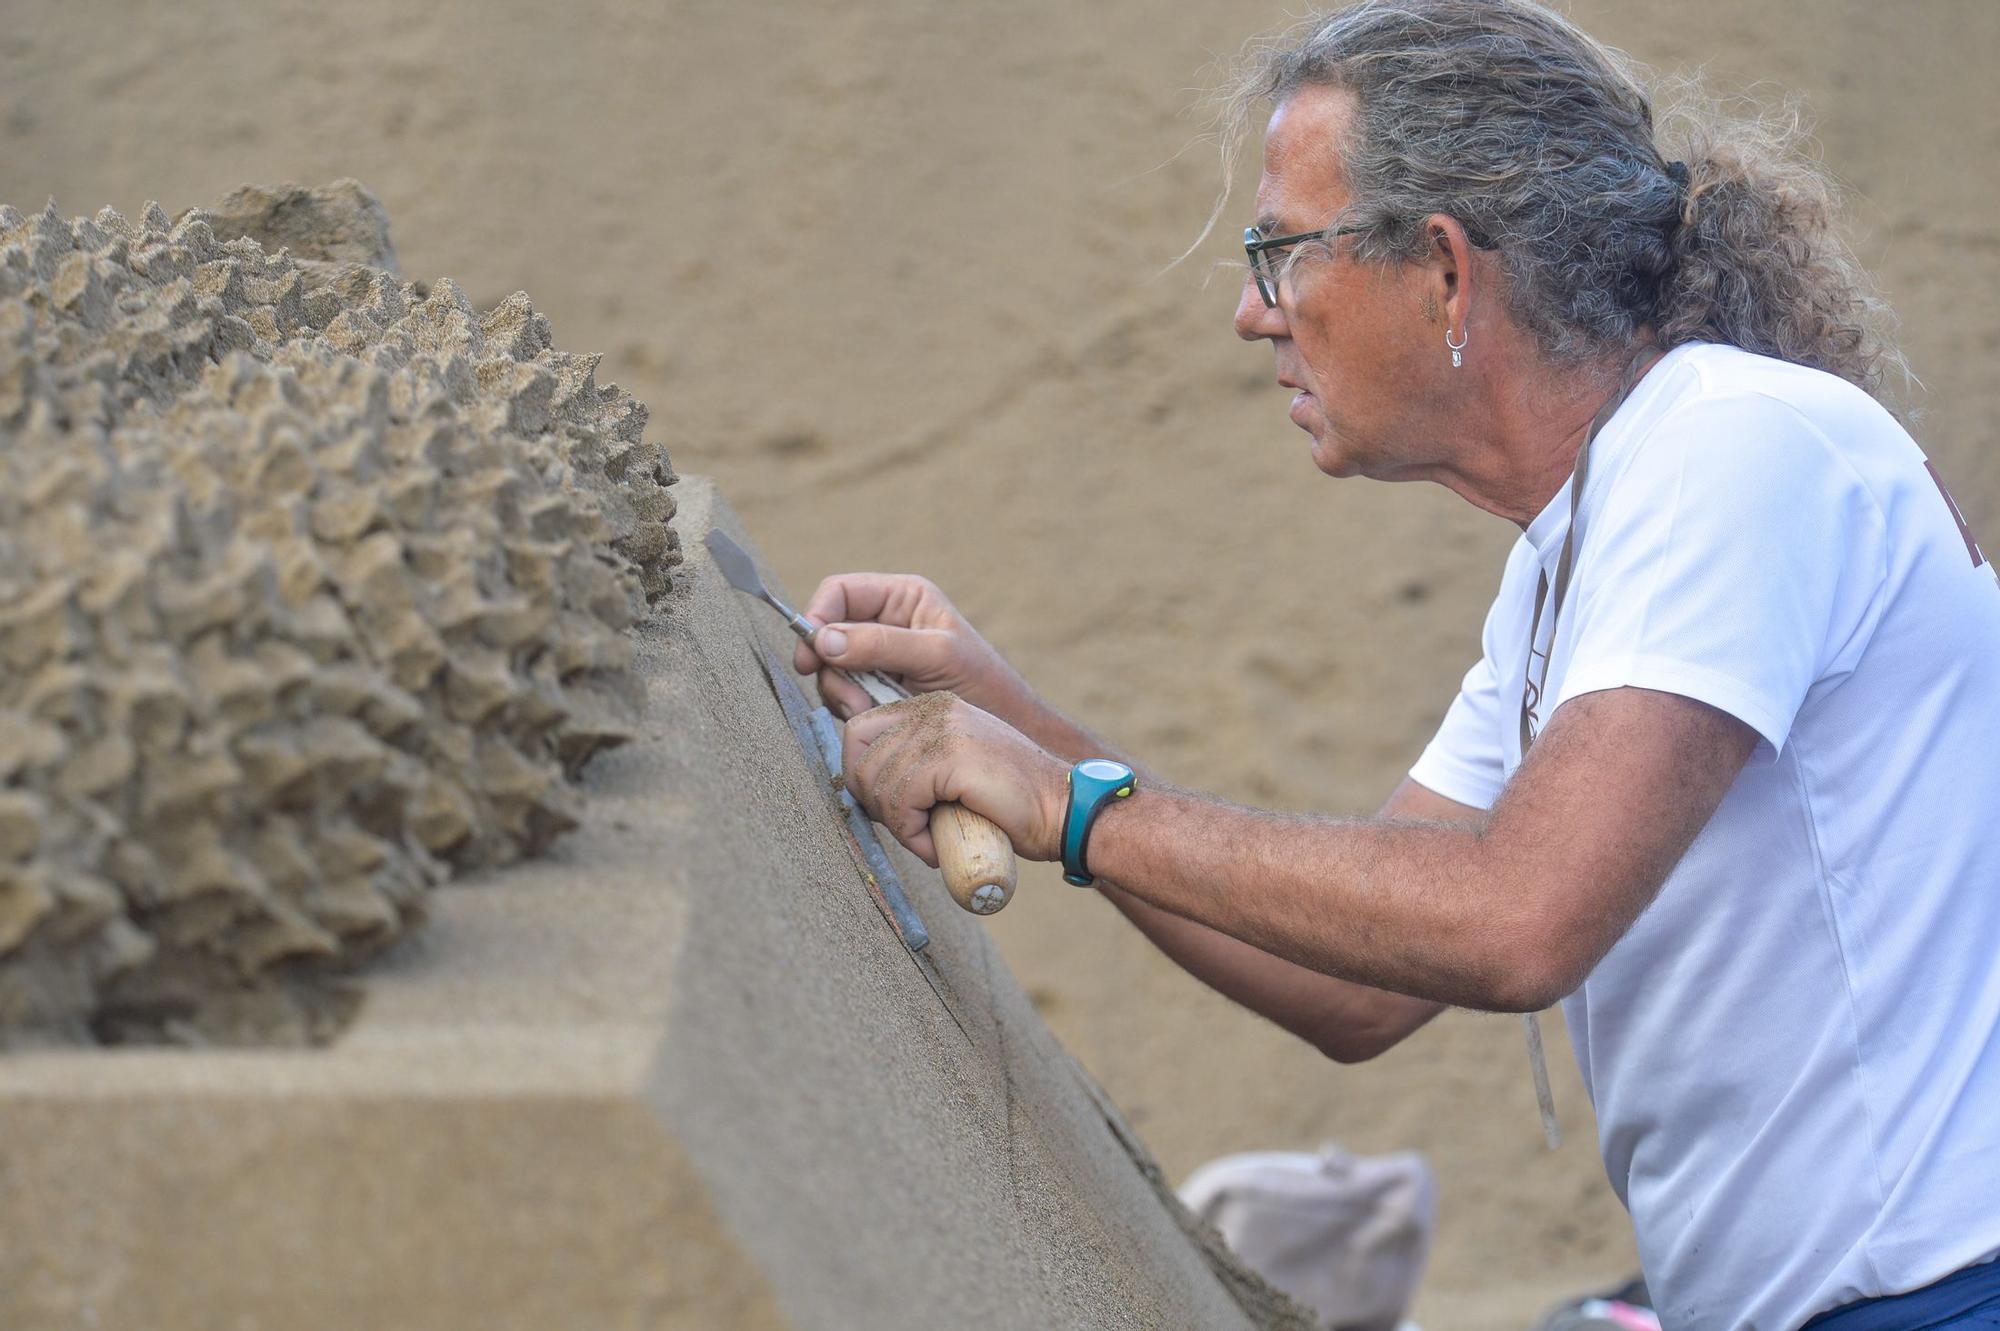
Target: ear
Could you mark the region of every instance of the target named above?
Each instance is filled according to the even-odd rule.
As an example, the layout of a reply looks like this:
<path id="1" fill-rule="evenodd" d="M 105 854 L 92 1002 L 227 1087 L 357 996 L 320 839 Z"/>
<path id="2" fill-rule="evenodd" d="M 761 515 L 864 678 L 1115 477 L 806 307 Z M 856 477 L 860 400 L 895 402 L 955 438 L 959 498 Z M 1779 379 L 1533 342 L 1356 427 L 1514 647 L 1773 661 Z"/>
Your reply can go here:
<path id="1" fill-rule="evenodd" d="M 1466 336 L 1472 314 L 1474 291 L 1472 257 L 1474 249 L 1461 222 L 1442 213 L 1429 215 L 1421 223 L 1424 247 L 1419 263 L 1424 270 L 1423 283 L 1426 313 L 1436 310 L 1441 313 L 1446 331 L 1460 338 Z"/>

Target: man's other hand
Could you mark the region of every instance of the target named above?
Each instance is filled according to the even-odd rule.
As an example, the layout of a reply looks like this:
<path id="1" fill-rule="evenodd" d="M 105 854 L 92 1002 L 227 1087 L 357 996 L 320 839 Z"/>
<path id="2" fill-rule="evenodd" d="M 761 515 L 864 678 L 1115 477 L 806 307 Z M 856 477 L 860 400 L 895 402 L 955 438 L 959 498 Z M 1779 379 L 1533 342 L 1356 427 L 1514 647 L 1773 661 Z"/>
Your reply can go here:
<path id="1" fill-rule="evenodd" d="M 1001 720 L 947 692 L 930 692 L 864 712 L 846 724 L 843 781 L 872 817 L 928 865 L 938 866 L 928 824 L 933 805 L 952 800 L 992 821 L 1010 838 L 1018 855 L 1035 860 L 1055 859 L 1066 802 L 1065 764 Z"/>

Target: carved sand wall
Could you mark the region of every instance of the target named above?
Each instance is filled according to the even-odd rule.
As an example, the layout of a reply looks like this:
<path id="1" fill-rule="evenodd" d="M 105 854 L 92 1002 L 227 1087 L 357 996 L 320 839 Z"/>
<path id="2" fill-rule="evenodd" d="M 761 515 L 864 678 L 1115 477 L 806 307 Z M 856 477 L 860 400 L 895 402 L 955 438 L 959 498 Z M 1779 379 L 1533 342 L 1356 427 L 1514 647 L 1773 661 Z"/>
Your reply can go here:
<path id="1" fill-rule="evenodd" d="M 480 315 L 449 280 L 427 290 L 398 278 L 381 208 L 353 181 L 322 190 L 239 190 L 217 211 L 171 219 L 155 204 L 134 224 L 110 209 L 76 220 L 0 207 L 0 1045 L 95 1039 L 312 1041 L 337 1028 L 348 1001 L 330 980 L 422 921 L 426 891 L 456 870 L 532 856 L 577 821 L 569 780 L 593 754 L 626 738 L 635 700 L 628 631 L 666 591 L 679 554 L 667 454 L 644 439 L 645 407 L 593 377 L 597 358 L 561 353 L 524 294 Z"/>
<path id="2" fill-rule="evenodd" d="M 792 729 L 806 683 L 789 671 L 790 635 L 776 617 L 731 589 L 700 548 L 711 527 L 755 545 L 708 481 L 687 478 L 676 520 L 693 558 L 631 641 L 644 695 L 633 738 L 582 773 L 579 827 L 548 855 L 457 877 L 432 891 L 427 929 L 367 968 L 368 998 L 338 1039 L 318 1048 L 32 1048 L 0 1058 L 0 1327 L 502 1331 L 1024 1331 L 1309 1331 L 1311 1319 L 1244 1270 L 1178 1202 L 1122 1116 L 1060 1046 L 996 949 L 986 920 L 959 909 L 936 874 L 890 841 L 886 856 L 928 929 L 929 945 L 913 954 L 873 898 L 826 769 Z"/>
<path id="3" fill-rule="evenodd" d="M 449 281 L 428 290 L 399 280 L 380 207 L 352 185 L 239 192 L 214 213 L 78 219 L 0 209 L 0 1046 L 0 1091 L 0 1325 L 15 1326 L 535 1328 L 1199 1328 L 1304 1331 L 1309 1319 L 1236 1263 L 1181 1207 L 1119 1114 L 1056 1043 L 983 929 L 914 858 L 888 851 L 930 933 L 918 954 L 880 912 L 829 774 L 792 724 L 805 707 L 783 627 L 702 565 L 679 572 L 671 469 L 631 397 L 593 381 L 594 359 L 562 355 L 523 295 L 479 315 Z M 694 480 L 678 524 L 750 539 L 709 485 Z M 362 1005 L 336 979 L 431 915 L 429 928 L 371 965 Z M 60 1047 L 94 1040 L 261 1044 L 255 1049 Z"/>

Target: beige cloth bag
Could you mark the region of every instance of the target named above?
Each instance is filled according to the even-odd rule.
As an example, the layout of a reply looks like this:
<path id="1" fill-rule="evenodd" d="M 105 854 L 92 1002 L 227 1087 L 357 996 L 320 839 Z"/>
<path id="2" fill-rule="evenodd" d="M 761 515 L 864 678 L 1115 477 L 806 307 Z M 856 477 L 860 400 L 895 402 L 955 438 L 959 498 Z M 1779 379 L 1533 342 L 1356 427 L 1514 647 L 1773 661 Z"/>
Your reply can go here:
<path id="1" fill-rule="evenodd" d="M 1412 1298 L 1426 1258 L 1435 1221 L 1435 1183 L 1427 1164 L 1414 1151 L 1364 1159 L 1329 1144 L 1316 1153 L 1256 1152 L 1227 1156 L 1197 1168 L 1178 1191 L 1185 1205 L 1220 1232 L 1235 1255 L 1268 1282 L 1317 1314 L 1323 1326 L 1341 1331 L 1394 1331 Z"/>

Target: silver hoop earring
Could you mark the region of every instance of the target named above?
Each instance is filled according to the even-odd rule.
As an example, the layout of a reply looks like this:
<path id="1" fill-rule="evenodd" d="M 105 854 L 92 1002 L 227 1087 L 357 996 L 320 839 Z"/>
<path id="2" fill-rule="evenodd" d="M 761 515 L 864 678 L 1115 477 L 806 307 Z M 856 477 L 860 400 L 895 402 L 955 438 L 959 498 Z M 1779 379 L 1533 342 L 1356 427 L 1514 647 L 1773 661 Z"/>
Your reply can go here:
<path id="1" fill-rule="evenodd" d="M 1448 327 L 1445 334 L 1445 342 L 1451 353 L 1452 364 L 1454 368 L 1462 367 L 1462 353 L 1469 340 L 1469 328 L 1463 333 L 1458 341 L 1454 343 L 1451 338 L 1451 331 Z"/>

